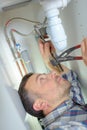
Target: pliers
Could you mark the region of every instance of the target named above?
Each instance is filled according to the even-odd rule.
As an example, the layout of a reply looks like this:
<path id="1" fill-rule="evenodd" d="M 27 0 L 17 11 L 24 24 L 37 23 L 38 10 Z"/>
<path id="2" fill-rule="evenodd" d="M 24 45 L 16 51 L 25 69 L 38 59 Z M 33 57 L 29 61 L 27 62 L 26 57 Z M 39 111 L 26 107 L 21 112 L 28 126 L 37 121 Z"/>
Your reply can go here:
<path id="1" fill-rule="evenodd" d="M 79 48 L 81 48 L 81 45 L 79 44 L 77 45 L 72 47 L 68 49 L 63 52 L 58 56 L 58 55 L 55 56 L 55 60 L 53 59 L 50 60 L 50 62 L 51 62 L 53 66 L 55 66 L 62 62 L 74 60 L 82 60 L 83 59 L 82 56 L 73 56 L 69 55 L 71 52 Z"/>
<path id="2" fill-rule="evenodd" d="M 45 40 L 40 30 L 41 27 L 38 25 L 34 25 L 34 29 L 36 33 L 38 36 L 39 37 L 43 40 L 44 43 L 45 41 Z"/>

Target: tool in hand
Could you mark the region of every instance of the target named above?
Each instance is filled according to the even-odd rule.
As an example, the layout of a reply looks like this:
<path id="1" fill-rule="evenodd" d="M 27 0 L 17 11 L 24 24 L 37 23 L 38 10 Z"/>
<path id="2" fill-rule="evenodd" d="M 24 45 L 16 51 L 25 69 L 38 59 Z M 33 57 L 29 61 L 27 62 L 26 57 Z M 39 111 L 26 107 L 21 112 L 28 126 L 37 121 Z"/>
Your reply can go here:
<path id="1" fill-rule="evenodd" d="M 73 56 L 69 55 L 70 53 L 79 48 L 81 48 L 81 47 L 80 43 L 79 45 L 77 45 L 66 50 L 58 56 L 56 54 L 55 58 L 56 60 L 53 59 L 49 61 L 53 64 L 52 65 L 56 66 L 58 64 L 62 62 L 74 60 L 82 60 L 83 59 L 82 56 Z"/>
<path id="2" fill-rule="evenodd" d="M 45 43 L 50 40 L 48 36 L 48 38 L 44 38 L 44 37 L 41 32 L 40 30 L 40 26 L 34 25 L 34 29 L 38 36 L 42 39 L 43 43 Z M 63 71 L 63 69 L 60 63 L 56 64 L 56 66 L 57 67 L 59 72 Z M 50 51 L 53 61 L 54 60 L 57 62 L 55 57 L 53 53 Z M 56 54 L 55 53 L 55 55 L 56 55 Z"/>

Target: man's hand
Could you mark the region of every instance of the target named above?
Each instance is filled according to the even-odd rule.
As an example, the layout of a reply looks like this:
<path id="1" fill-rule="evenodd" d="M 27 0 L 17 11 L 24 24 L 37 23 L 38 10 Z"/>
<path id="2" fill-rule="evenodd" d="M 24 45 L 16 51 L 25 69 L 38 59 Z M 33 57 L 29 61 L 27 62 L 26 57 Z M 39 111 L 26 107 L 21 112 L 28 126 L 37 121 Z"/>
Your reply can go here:
<path id="1" fill-rule="evenodd" d="M 87 65 L 87 38 L 83 39 L 83 40 L 81 44 L 81 48 L 83 60 L 86 65 Z"/>
<path id="2" fill-rule="evenodd" d="M 55 53 L 55 49 L 51 41 L 49 41 L 45 43 L 40 39 L 39 40 L 39 46 L 40 52 L 42 56 L 44 61 L 46 64 L 46 65 L 49 64 L 50 60 L 52 57 L 51 53 L 54 54 Z"/>
<path id="3" fill-rule="evenodd" d="M 57 67 L 52 65 L 50 61 L 50 59 L 54 58 L 51 56 L 54 55 L 55 56 L 56 51 L 54 46 L 53 45 L 51 41 L 49 41 L 45 43 L 40 39 L 39 38 L 38 44 L 39 42 L 39 46 L 40 52 L 45 63 L 48 68 L 52 71 L 54 70 L 55 71 L 59 74 L 68 73 L 69 69 L 63 65 L 62 66 L 62 67 L 64 71 L 62 72 L 59 71 L 61 70 Z"/>

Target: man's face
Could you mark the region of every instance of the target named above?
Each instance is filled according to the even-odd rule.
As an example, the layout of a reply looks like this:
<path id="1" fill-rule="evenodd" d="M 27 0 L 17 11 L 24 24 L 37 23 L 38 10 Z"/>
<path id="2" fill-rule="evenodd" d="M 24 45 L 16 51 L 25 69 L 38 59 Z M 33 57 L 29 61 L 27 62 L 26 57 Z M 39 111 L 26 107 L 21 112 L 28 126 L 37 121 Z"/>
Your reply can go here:
<path id="1" fill-rule="evenodd" d="M 38 94 L 41 95 L 42 98 L 49 101 L 50 103 L 50 101 L 52 102 L 60 100 L 62 98 L 64 97 L 62 96 L 65 96 L 69 93 L 70 83 L 66 80 L 60 76 L 55 73 L 56 72 L 52 72 L 48 74 L 33 74 L 28 80 L 26 85 L 26 89 L 30 91 L 34 91 L 33 92 Z"/>

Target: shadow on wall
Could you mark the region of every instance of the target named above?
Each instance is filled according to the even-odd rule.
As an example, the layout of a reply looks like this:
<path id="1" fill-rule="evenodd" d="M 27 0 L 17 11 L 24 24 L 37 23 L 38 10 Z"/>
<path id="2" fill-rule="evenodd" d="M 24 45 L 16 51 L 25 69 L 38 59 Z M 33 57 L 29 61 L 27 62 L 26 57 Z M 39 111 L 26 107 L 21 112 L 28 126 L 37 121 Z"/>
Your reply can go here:
<path id="1" fill-rule="evenodd" d="M 1 106 L 0 107 L 0 129 L 3 130 L 20 130 L 18 129 L 25 130 L 30 130 L 29 125 L 28 123 L 23 120 L 25 120 L 25 116 L 26 114 L 21 102 L 18 94 L 17 91 L 10 87 L 8 87 L 5 85 L 5 81 L 3 82 L 1 81 L 1 77 L 0 80 L 0 87 L 1 85 L 0 92 L 0 102 Z"/>

